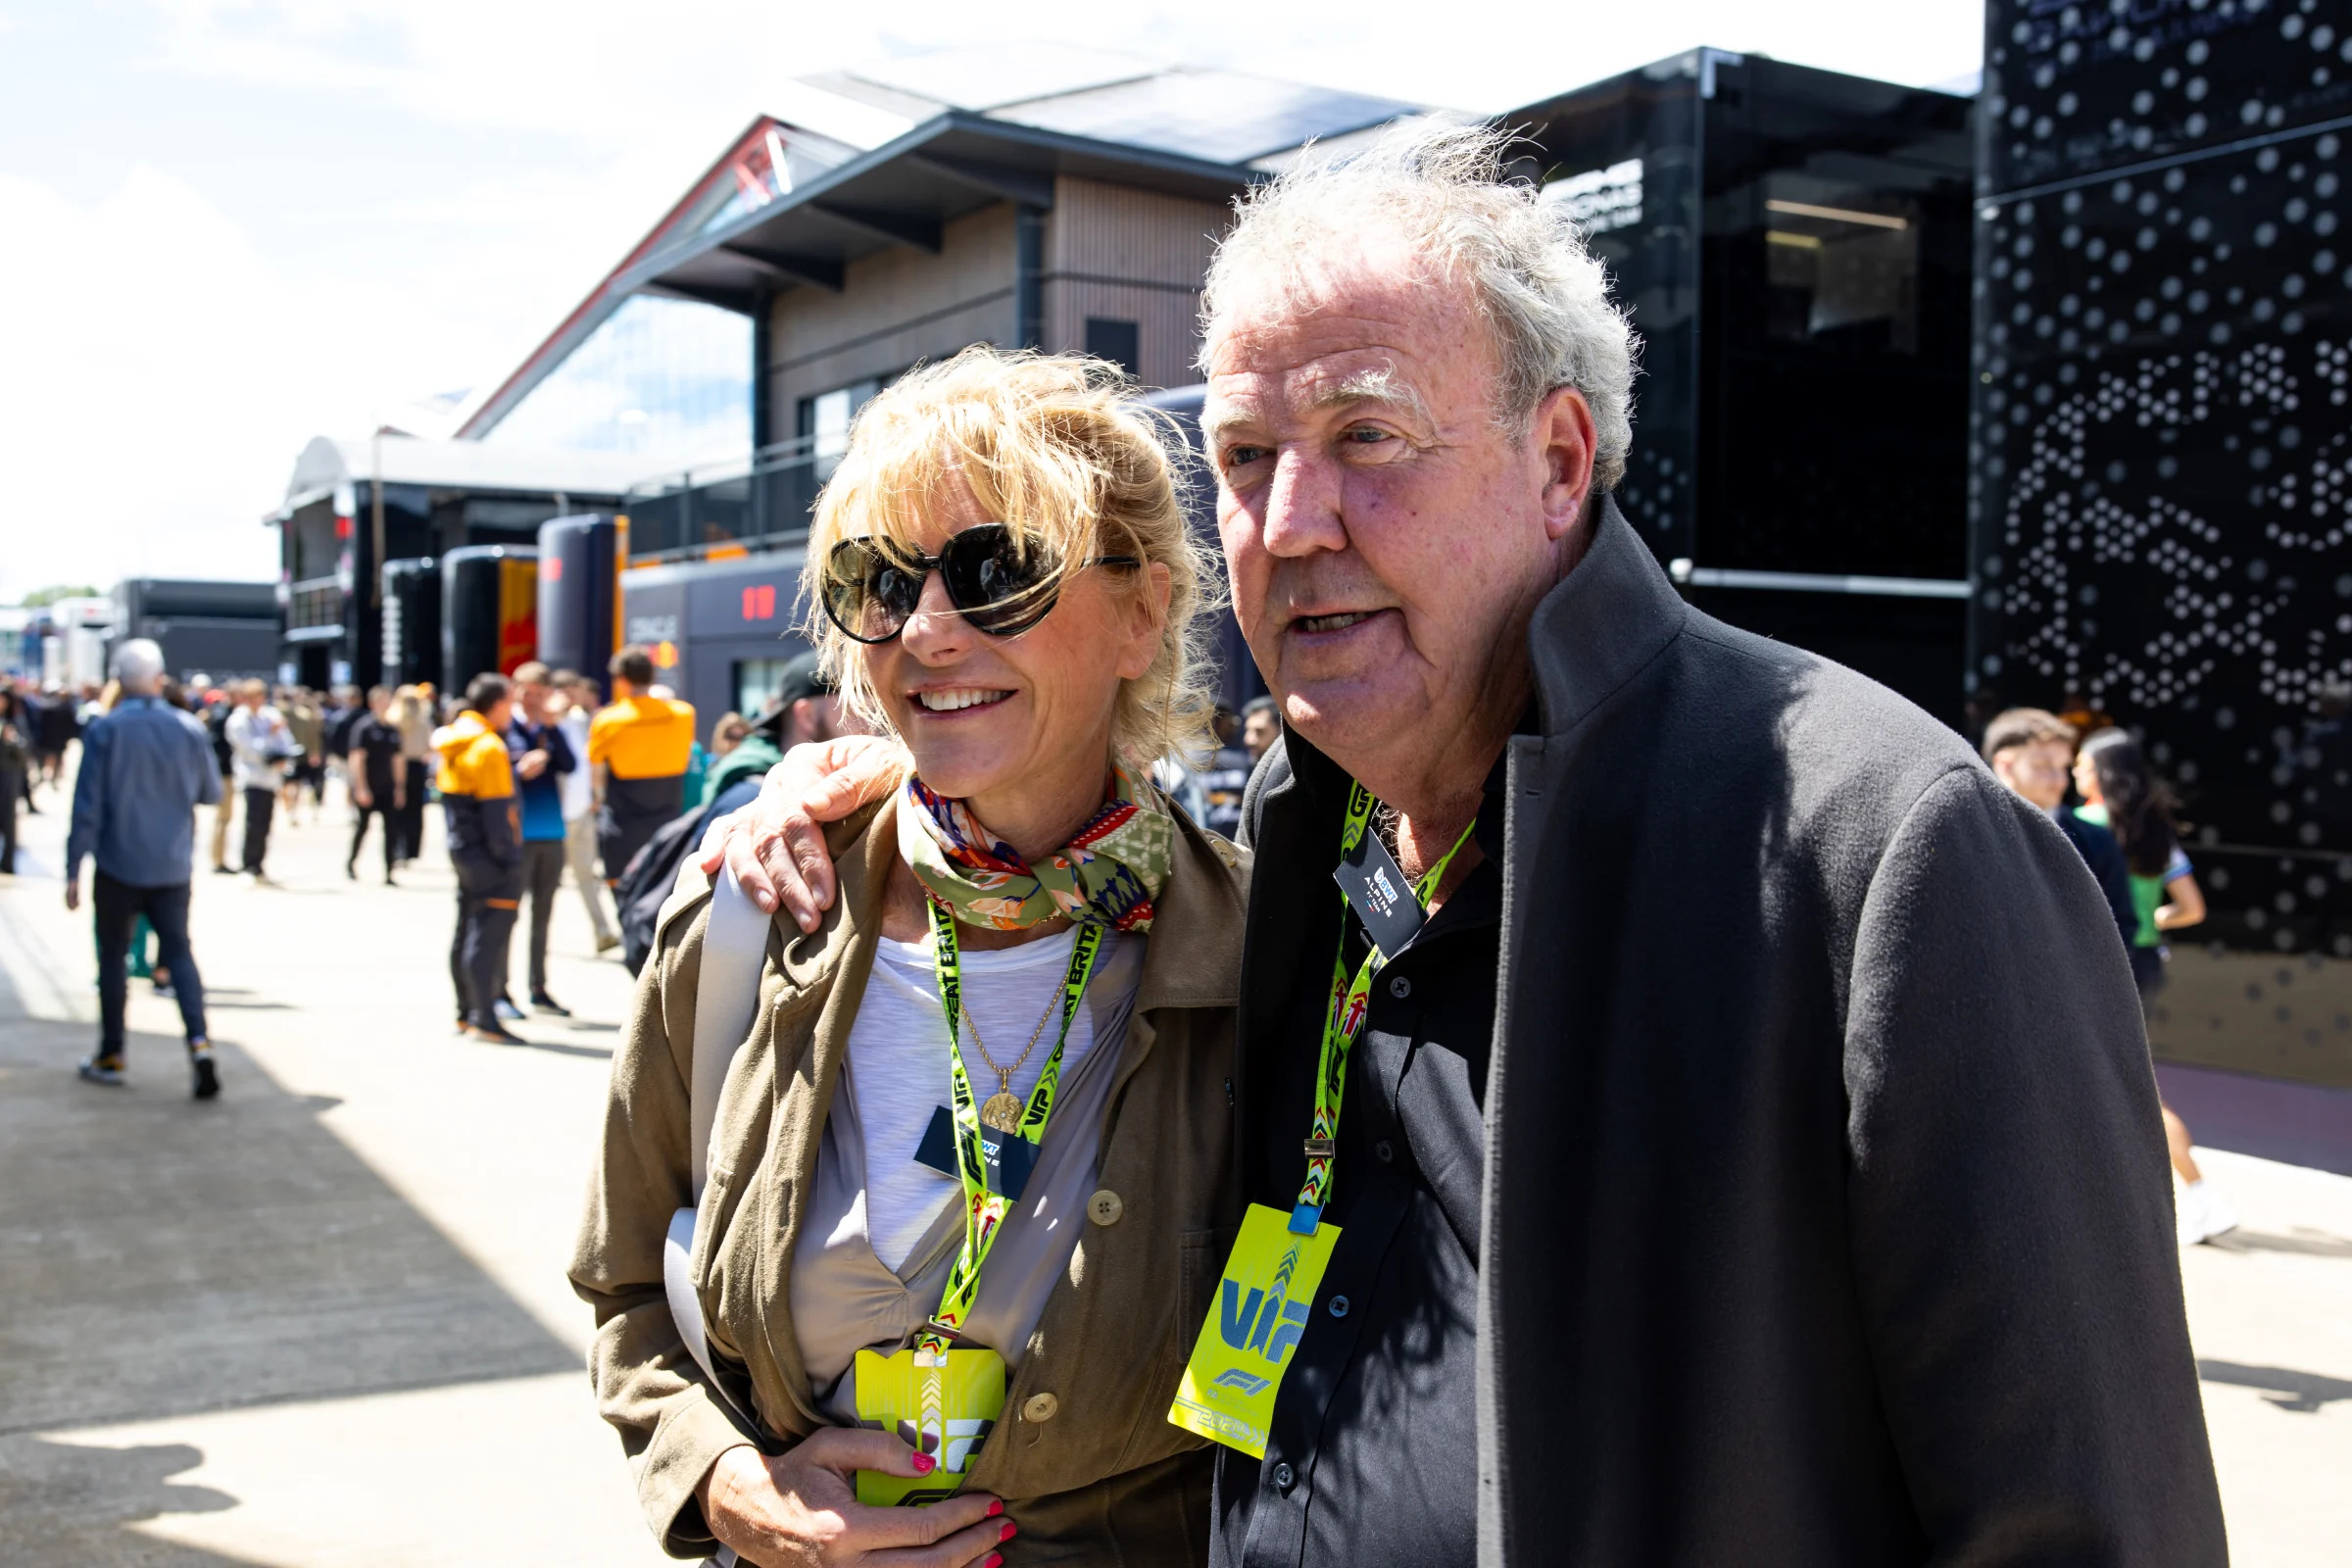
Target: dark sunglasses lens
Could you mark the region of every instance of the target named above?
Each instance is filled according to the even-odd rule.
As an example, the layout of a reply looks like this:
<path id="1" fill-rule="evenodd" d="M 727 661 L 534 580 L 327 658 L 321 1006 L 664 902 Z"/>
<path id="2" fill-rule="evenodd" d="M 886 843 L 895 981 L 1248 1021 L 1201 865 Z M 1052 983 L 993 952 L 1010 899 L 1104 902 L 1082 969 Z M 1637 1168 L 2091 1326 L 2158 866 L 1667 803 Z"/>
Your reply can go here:
<path id="1" fill-rule="evenodd" d="M 986 633 L 1006 635 L 1029 628 L 1052 610 L 1055 597 L 1048 584 L 1054 564 L 1049 551 L 1033 543 L 1024 555 L 1011 529 L 1002 524 L 987 524 L 962 531 L 950 541 L 942 566 L 951 598 L 969 624 Z"/>
<path id="2" fill-rule="evenodd" d="M 886 641 L 898 633 L 914 609 L 921 591 L 921 578 L 892 562 L 889 557 L 862 540 L 848 540 L 837 545 L 830 556 L 824 590 L 825 605 L 829 617 L 850 637 L 867 643 Z"/>

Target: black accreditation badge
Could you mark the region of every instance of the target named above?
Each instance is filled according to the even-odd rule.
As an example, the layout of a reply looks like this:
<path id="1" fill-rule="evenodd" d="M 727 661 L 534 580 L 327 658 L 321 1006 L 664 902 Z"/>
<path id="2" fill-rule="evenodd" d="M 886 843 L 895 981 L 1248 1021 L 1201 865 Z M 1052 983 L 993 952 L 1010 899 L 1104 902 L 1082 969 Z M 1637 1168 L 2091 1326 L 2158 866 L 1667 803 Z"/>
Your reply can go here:
<path id="1" fill-rule="evenodd" d="M 1384 955 L 1394 956 L 1412 940 L 1427 918 L 1413 886 L 1376 833 L 1365 831 L 1333 874 L 1374 944 Z"/>

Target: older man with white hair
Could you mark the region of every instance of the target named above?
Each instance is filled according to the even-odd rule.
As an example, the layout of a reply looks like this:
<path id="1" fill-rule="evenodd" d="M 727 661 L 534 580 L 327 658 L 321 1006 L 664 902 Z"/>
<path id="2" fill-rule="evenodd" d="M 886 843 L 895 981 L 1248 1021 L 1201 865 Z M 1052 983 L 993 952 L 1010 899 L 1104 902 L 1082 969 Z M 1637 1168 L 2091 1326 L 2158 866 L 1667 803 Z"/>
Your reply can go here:
<path id="1" fill-rule="evenodd" d="M 91 724 L 83 734 L 67 854 L 65 898 L 69 910 L 79 907 L 79 868 L 85 857 L 94 859 L 93 908 L 100 967 L 101 1040 L 97 1053 L 79 1066 L 84 1079 L 114 1088 L 124 1084 L 125 961 L 136 916 L 144 914 L 159 937 L 162 964 L 170 975 L 185 1031 L 194 1098 L 213 1099 L 220 1087 L 207 1032 L 202 983 L 187 936 L 196 807 L 219 801 L 221 781 L 202 723 L 158 695 L 165 661 L 155 641 L 132 638 L 118 649 L 113 665 L 122 693 L 114 710 Z"/>
<path id="2" fill-rule="evenodd" d="M 1255 858 L 1232 1092 L 1249 1214 L 1193 1369 L 1211 1370 L 1216 1331 L 1264 1354 L 1183 1384 L 1195 1430 L 1222 1440 L 1209 1559 L 1227 1565 L 2221 1563 L 2227 1552 L 2181 1301 L 2157 1099 L 2127 964 L 2095 886 L 2050 822 L 2015 802 L 1957 737 L 1888 691 L 1816 657 L 1729 628 L 1687 606 L 1610 498 L 1631 443 L 1632 334 L 1569 220 L 1500 175 L 1506 139 L 1482 127 L 1398 131 L 1357 157 L 1292 172 L 1247 196 L 1206 282 L 1203 418 L 1238 619 L 1286 721 L 1245 803 Z M 806 923 L 833 883 L 804 820 L 861 792 L 874 758 L 789 758 L 727 853 L 739 879 Z M 1281 1332 L 1251 1331 L 1251 1277 L 1290 1297 Z M 1252 1277 L 1250 1230 L 1290 1253 Z"/>

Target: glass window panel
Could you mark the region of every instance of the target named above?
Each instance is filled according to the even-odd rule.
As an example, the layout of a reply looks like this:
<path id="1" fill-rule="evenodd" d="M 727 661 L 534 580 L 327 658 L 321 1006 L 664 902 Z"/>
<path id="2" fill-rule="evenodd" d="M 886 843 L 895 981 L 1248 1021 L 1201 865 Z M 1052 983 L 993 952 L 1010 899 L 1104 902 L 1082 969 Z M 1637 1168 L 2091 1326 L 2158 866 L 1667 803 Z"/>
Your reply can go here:
<path id="1" fill-rule="evenodd" d="M 993 116 L 1044 128 L 1154 148 L 1217 162 L 1236 163 L 1409 113 L 1415 106 L 1393 100 L 1221 72 L 1178 71 L 1150 78 L 1007 108 Z"/>
<path id="2" fill-rule="evenodd" d="M 644 453 L 651 468 L 748 454 L 752 445 L 751 407 L 752 322 L 742 316 L 700 303 L 639 295 L 625 302 L 483 437 L 487 441 L 549 449 Z"/>

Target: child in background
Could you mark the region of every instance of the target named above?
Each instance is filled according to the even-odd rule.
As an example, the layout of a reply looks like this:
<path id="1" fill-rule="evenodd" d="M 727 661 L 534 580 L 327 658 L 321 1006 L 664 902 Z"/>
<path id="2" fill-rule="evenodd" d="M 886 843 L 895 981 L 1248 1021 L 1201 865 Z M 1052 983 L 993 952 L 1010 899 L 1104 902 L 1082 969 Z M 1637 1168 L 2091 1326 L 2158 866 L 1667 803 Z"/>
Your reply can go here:
<path id="1" fill-rule="evenodd" d="M 2165 804 L 2164 792 L 2136 742 L 2125 730 L 2109 727 L 2088 737 L 2074 763 L 2074 782 L 2085 803 L 2078 814 L 2110 830 L 2122 848 L 2130 877 L 2137 924 L 2129 952 L 2144 1006 L 2150 1005 L 2167 978 L 2164 933 L 2203 922 L 2206 905 Z M 2167 1105 L 2163 1112 L 2172 1164 L 2184 1186 L 2176 1208 L 2181 1244 L 2197 1244 L 2233 1229 L 2238 1220 L 2226 1200 L 2208 1185 L 2194 1159 L 2190 1135 L 2181 1118 Z"/>

